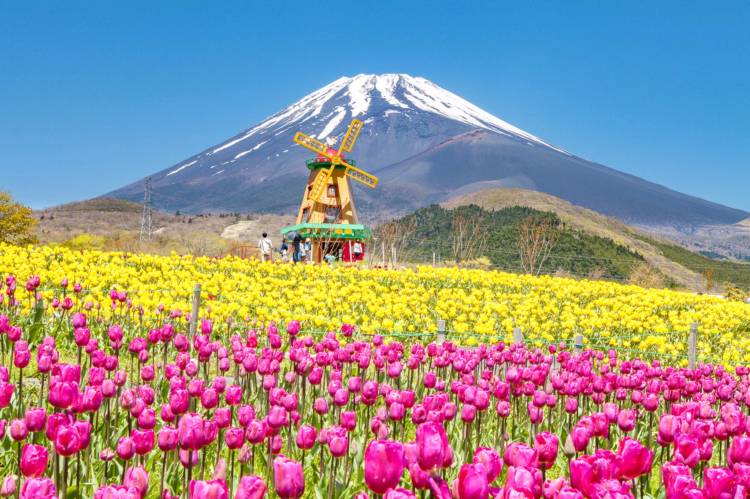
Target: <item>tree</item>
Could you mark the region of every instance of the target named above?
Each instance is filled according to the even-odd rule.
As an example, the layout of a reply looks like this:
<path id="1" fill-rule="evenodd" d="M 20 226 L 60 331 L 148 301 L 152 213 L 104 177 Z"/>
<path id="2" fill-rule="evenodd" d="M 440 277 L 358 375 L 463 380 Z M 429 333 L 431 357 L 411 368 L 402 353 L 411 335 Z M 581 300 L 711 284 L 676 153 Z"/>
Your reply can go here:
<path id="1" fill-rule="evenodd" d="M 393 267 L 397 266 L 397 262 L 402 262 L 409 261 L 411 256 L 406 250 L 414 236 L 416 225 L 415 220 L 400 220 L 384 223 L 377 227 L 371 244 L 370 259 L 370 265 L 377 261 L 377 256 L 381 256 L 383 266 L 387 265 Z M 373 247 L 373 243 L 379 243 L 380 248 Z"/>
<path id="2" fill-rule="evenodd" d="M 488 236 L 488 229 L 484 221 L 484 216 L 470 217 L 460 213 L 454 213 L 452 224 L 452 250 L 454 258 L 457 264 L 475 259 L 483 255 L 486 248 Z"/>
<path id="3" fill-rule="evenodd" d="M 534 275 L 538 275 L 541 271 L 551 252 L 557 243 L 560 233 L 558 226 L 557 221 L 548 217 L 530 216 L 524 219 L 519 225 L 518 230 L 518 247 L 520 254 L 521 268 L 527 273 Z"/>
<path id="4" fill-rule="evenodd" d="M 10 194 L 0 191 L 0 243 L 6 243 L 18 245 L 32 244 L 37 242 L 35 231 L 38 222 L 32 215 L 32 210 L 18 202 L 14 201 Z"/>
<path id="5" fill-rule="evenodd" d="M 706 293 L 710 293 L 715 286 L 715 273 L 713 269 L 706 269 L 703 274 L 705 279 L 705 285 Z"/>

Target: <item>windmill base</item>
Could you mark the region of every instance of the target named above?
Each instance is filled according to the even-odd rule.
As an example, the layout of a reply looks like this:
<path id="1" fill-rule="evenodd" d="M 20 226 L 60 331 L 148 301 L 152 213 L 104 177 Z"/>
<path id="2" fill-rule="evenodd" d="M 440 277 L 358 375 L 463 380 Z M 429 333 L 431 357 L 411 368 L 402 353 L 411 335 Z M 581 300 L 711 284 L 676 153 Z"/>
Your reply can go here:
<path id="1" fill-rule="evenodd" d="M 349 262 L 363 261 L 365 252 L 365 245 L 363 241 L 370 237 L 370 231 L 363 224 L 338 224 L 316 223 L 302 223 L 280 229 L 286 240 L 287 234 L 297 231 L 303 241 L 310 238 L 312 249 L 312 261 L 318 263 L 334 260 Z M 357 241 L 361 242 L 363 251 L 356 256 L 353 251 L 353 244 Z"/>

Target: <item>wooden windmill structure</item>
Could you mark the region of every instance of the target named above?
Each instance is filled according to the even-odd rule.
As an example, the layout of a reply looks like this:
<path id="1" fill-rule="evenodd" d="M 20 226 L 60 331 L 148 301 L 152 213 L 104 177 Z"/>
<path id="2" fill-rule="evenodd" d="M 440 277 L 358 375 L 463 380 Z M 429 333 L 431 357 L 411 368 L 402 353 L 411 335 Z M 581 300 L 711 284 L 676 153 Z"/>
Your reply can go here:
<path id="1" fill-rule="evenodd" d="M 306 161 L 307 167 L 310 171 L 295 225 L 282 229 L 283 235 L 296 231 L 304 239 L 308 238 L 312 241 L 313 260 L 319 262 L 327 255 L 337 256 L 342 252 L 346 260 L 347 250 L 353 241 L 360 241 L 369 237 L 369 230 L 359 223 L 349 178 L 375 189 L 378 183 L 378 178 L 355 166 L 355 161 L 346 157 L 345 153 L 351 152 L 364 123 L 359 120 L 353 119 L 338 150 L 301 132 L 295 133 L 294 142 L 316 153 L 316 157 Z"/>

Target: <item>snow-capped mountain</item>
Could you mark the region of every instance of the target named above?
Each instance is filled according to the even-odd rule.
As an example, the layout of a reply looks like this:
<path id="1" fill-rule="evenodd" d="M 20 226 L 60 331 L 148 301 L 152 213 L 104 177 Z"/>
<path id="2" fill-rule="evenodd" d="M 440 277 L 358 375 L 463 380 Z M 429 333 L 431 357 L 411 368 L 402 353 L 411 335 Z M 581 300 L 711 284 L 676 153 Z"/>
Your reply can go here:
<path id="1" fill-rule="evenodd" d="M 363 75 L 338 79 L 234 137 L 151 176 L 156 207 L 172 211 L 195 212 L 239 211 L 293 212 L 298 204 L 308 171 L 303 161 L 312 155 L 291 140 L 298 130 L 322 140 L 341 140 L 352 117 L 363 120 L 365 125 L 352 154 L 358 165 L 383 179 L 377 190 L 357 189 L 363 218 L 377 219 L 482 188 L 504 186 L 529 188 L 546 192 L 623 220 L 648 226 L 693 227 L 697 225 L 735 223 L 750 214 L 698 199 L 582 159 L 504 121 L 426 79 L 402 74 Z M 143 179 L 107 195 L 134 200 L 142 199 L 143 183 Z"/>

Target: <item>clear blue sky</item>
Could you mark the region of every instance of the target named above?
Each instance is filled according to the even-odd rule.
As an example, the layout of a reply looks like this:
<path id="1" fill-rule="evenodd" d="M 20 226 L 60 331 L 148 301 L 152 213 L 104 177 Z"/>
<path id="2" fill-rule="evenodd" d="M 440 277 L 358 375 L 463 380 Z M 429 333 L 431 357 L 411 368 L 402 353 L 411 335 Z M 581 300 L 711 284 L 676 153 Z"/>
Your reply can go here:
<path id="1" fill-rule="evenodd" d="M 197 1 L 41 2 L 0 0 L 0 188 L 37 207 L 95 196 L 173 164 L 236 133 L 338 77 L 360 73 L 402 72 L 426 77 L 517 126 L 578 155 L 714 201 L 750 211 L 750 2 L 575 1 L 493 2 L 349 2 L 324 6 L 324 2 L 201 2 Z"/>

